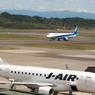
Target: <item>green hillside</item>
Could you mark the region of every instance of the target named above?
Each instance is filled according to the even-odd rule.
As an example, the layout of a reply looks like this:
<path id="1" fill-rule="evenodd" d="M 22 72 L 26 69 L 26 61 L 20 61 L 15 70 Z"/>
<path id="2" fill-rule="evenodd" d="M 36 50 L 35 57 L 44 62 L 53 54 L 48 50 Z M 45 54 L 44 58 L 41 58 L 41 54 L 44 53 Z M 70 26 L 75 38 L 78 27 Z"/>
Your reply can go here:
<path id="1" fill-rule="evenodd" d="M 38 16 L 30 17 L 32 16 L 20 15 L 12 15 L 6 12 L 2 13 L 0 15 L 0 28 L 4 28 L 15 29 L 55 29 L 59 28 L 63 29 L 64 24 L 66 24 L 66 26 L 68 29 L 72 29 L 76 27 L 74 26 L 79 26 L 81 30 L 82 29 L 91 30 L 95 30 L 95 20 L 90 19 L 86 19 L 75 17 L 77 18 L 62 18 L 64 19 L 56 18 L 43 18 Z"/>

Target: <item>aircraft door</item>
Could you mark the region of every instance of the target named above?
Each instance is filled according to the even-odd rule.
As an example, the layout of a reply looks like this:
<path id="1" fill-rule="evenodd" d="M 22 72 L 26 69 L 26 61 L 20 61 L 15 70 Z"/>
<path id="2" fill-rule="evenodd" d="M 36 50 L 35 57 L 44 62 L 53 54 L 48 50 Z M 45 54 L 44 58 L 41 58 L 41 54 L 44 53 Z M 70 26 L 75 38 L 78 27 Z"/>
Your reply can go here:
<path id="1" fill-rule="evenodd" d="M 91 77 L 86 77 L 86 79 L 85 83 L 86 87 L 90 87 Z"/>
<path id="2" fill-rule="evenodd" d="M 6 78 L 9 78 L 9 69 L 7 67 L 5 70 L 5 74 Z"/>

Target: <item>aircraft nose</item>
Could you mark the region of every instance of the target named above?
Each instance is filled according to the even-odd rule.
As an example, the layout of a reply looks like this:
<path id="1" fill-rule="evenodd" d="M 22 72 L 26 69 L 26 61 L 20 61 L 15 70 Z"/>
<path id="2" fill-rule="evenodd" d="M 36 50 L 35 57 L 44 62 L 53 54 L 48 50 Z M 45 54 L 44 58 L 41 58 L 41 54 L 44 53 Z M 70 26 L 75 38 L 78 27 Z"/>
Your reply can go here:
<path id="1" fill-rule="evenodd" d="M 49 37 L 49 35 L 46 35 L 46 37 Z"/>

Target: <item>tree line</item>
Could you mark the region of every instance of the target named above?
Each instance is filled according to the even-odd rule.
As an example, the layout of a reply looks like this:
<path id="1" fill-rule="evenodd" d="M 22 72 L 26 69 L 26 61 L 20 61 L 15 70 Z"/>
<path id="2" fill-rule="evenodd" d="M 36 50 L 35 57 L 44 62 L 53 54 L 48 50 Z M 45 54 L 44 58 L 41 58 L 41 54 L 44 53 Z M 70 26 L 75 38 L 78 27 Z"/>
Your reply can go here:
<path id="1" fill-rule="evenodd" d="M 63 29 L 65 24 L 66 28 L 71 29 L 75 28 L 75 26 L 79 26 L 81 29 L 94 30 L 95 28 L 95 20 L 93 19 L 85 19 L 77 17 L 73 18 L 51 18 L 53 17 L 49 18 L 44 18 L 37 16 L 33 16 L 33 17 L 25 15 L 13 15 L 6 12 L 2 13 L 0 15 L 0 28 L 4 28 L 15 29 L 59 29 L 57 28 Z"/>

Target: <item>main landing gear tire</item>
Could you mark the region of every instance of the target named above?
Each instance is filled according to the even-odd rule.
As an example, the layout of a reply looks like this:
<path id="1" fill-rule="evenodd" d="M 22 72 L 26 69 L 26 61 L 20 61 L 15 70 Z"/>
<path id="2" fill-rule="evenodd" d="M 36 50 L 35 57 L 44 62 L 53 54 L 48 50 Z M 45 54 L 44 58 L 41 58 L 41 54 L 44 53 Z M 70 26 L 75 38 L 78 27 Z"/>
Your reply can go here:
<path id="1" fill-rule="evenodd" d="M 58 41 L 60 41 L 60 38 L 58 38 Z"/>
<path id="2" fill-rule="evenodd" d="M 59 92 L 58 91 L 54 91 L 54 94 L 52 95 L 58 95 Z"/>

